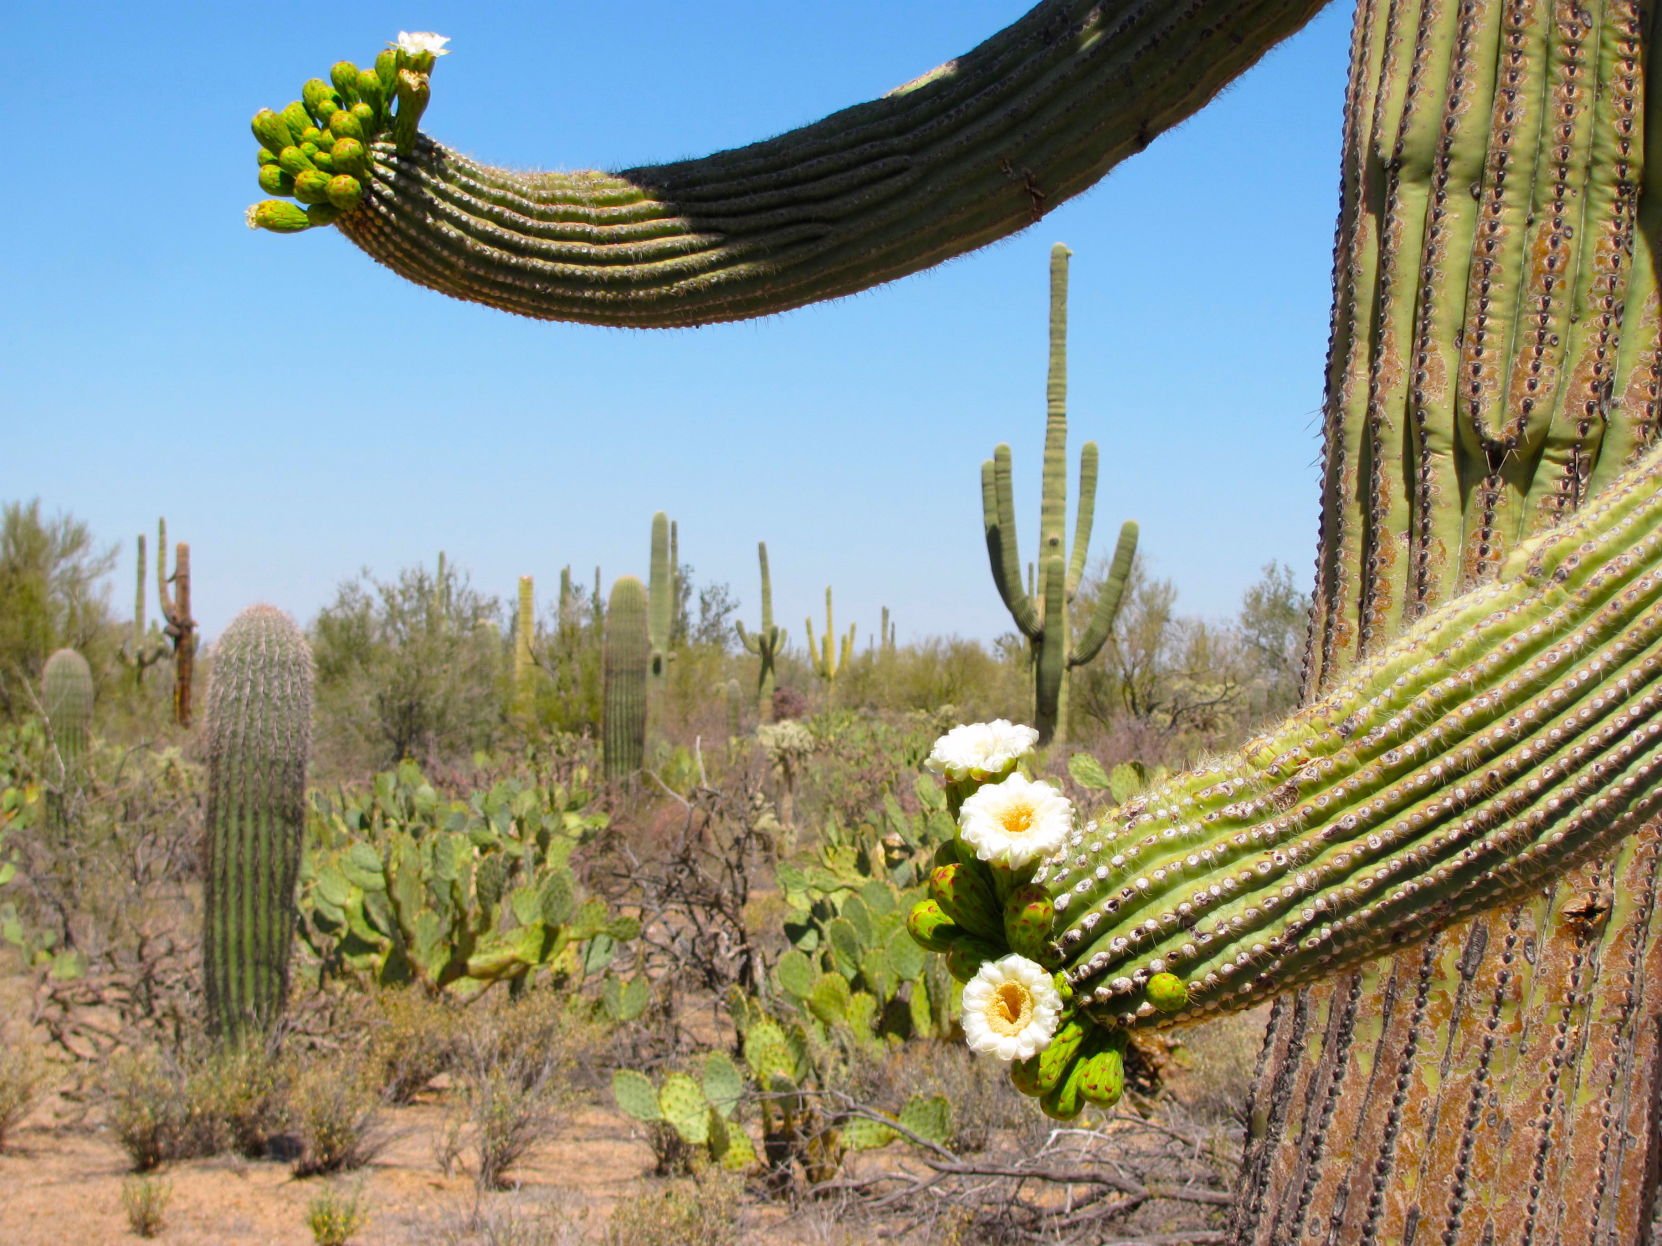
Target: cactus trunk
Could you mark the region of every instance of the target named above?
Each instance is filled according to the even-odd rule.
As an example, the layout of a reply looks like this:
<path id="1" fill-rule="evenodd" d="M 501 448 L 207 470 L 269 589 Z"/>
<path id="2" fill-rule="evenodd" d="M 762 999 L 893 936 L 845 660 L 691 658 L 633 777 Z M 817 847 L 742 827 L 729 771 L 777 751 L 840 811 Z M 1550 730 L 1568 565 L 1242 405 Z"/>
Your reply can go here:
<path id="1" fill-rule="evenodd" d="M 530 576 L 522 576 L 519 581 L 517 610 L 514 635 L 513 684 L 513 700 L 514 716 L 522 726 L 532 723 L 535 710 L 535 664 L 533 656 L 534 628 L 534 579 Z"/>
<path id="2" fill-rule="evenodd" d="M 648 600 L 646 588 L 637 578 L 625 576 L 614 583 L 607 609 L 603 656 L 603 762 L 606 779 L 613 782 L 627 781 L 639 773 L 644 763 L 650 647 L 648 632 Z"/>
<path id="3" fill-rule="evenodd" d="M 157 588 L 162 611 L 167 623 L 165 634 L 172 642 L 175 668 L 174 689 L 174 716 L 178 726 L 189 728 L 192 720 L 192 685 L 196 644 L 196 623 L 191 613 L 190 545 L 181 542 L 176 545 L 175 570 L 171 577 L 166 574 L 166 519 L 158 519 Z"/>
<path id="4" fill-rule="evenodd" d="M 1328 687 L 1408 621 L 1494 568 L 1523 537 L 1600 491 L 1656 437 L 1659 364 L 1658 244 L 1662 242 L 1662 155 L 1645 92 L 1659 52 L 1656 9 L 1634 3 L 1366 2 L 1358 6 L 1348 98 L 1326 420 L 1321 545 L 1306 694 Z M 1419 945 L 1276 1002 L 1261 1067 L 1233 1229 L 1234 1241 L 1612 1242 L 1641 1240 L 1651 1217 L 1662 1146 L 1662 909 L 1657 905 L 1662 832 L 1653 816 L 1605 857 L 1549 879 L 1526 899 L 1451 927 Z"/>
<path id="5" fill-rule="evenodd" d="M 1066 737 L 1069 670 L 1093 660 L 1107 639 L 1130 572 L 1139 530 L 1133 522 L 1122 525 L 1110 571 L 1084 634 L 1075 641 L 1070 635 L 1068 605 L 1075 597 L 1085 570 L 1093 519 L 1099 455 L 1095 442 L 1086 443 L 1080 455 L 1080 491 L 1071 556 L 1066 542 L 1066 368 L 1068 248 L 1056 243 L 1051 252 L 1047 413 L 1037 577 L 1029 563 L 1028 590 L 1024 593 L 1014 512 L 1010 447 L 1002 443 L 981 469 L 985 537 L 994 581 L 1017 626 L 1028 641 L 1033 682 L 1033 719 L 1043 744 Z"/>
<path id="6" fill-rule="evenodd" d="M 311 657 L 303 635 L 288 616 L 270 606 L 254 606 L 235 618 L 217 645 L 208 701 L 208 790 L 204 950 L 205 993 L 213 1032 L 229 1042 L 269 1030 L 283 1010 L 295 921 L 294 896 L 305 815 L 305 781 L 310 739 Z"/>

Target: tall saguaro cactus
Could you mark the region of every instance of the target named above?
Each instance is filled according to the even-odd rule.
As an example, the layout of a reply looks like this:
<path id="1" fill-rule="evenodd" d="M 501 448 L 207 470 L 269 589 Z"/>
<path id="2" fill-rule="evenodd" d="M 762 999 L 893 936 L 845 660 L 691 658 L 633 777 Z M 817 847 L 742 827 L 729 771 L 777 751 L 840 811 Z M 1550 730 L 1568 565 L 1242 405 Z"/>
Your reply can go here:
<path id="1" fill-rule="evenodd" d="M 678 537 L 677 529 L 664 512 L 656 512 L 652 522 L 650 555 L 648 632 L 649 636 L 649 681 L 650 695 L 654 703 L 659 702 L 667 683 L 668 664 L 671 658 L 676 606 L 678 595 L 677 579 Z"/>
<path id="2" fill-rule="evenodd" d="M 237 615 L 217 644 L 207 700 L 208 789 L 204 948 L 206 995 L 212 1028 L 223 1040 L 234 1041 L 269 1030 L 284 1008 L 295 919 L 293 898 L 301 851 L 311 720 L 311 656 L 304 637 L 289 616 L 271 606 L 257 605 Z"/>
<path id="3" fill-rule="evenodd" d="M 255 116 L 262 189 L 298 200 L 270 199 L 249 210 L 249 224 L 287 233 L 331 222 L 364 251 L 412 281 L 457 297 L 539 318 L 642 327 L 683 326 L 764 315 L 857 291 L 922 269 L 1025 228 L 1192 113 L 1317 11 L 1324 1 L 1120 0 L 1105 12 L 1101 0 L 1044 0 L 1019 21 L 936 72 L 800 130 L 700 159 L 625 171 L 528 173 L 482 164 L 415 132 L 430 91 L 431 53 L 383 53 L 375 68 L 308 82 L 302 100 Z"/>
<path id="4" fill-rule="evenodd" d="M 534 577 L 527 575 L 519 578 L 517 609 L 515 619 L 513 667 L 512 671 L 514 716 L 522 723 L 529 722 L 534 712 L 536 668 L 533 651 L 535 622 L 534 609 Z"/>
<path id="5" fill-rule="evenodd" d="M 982 495 L 986 543 L 994 581 L 1019 630 L 1029 641 L 1034 691 L 1033 718 L 1043 743 L 1066 735 L 1069 671 L 1094 659 L 1108 638 L 1130 571 L 1139 531 L 1133 521 L 1122 525 L 1111 567 L 1086 630 L 1076 640 L 1070 636 L 1068 610 L 1085 571 L 1096 497 L 1098 451 L 1094 440 L 1081 448 L 1078 504 L 1070 559 L 1067 545 L 1066 364 L 1068 249 L 1058 242 L 1051 250 L 1050 268 L 1049 374 L 1037 572 L 1033 592 L 1023 591 L 1014 511 L 1010 447 L 1001 443 L 982 467 Z"/>
<path id="6" fill-rule="evenodd" d="M 637 577 L 625 576 L 614 582 L 607 608 L 603 655 L 603 770 L 609 782 L 625 781 L 638 774 L 644 764 L 647 718 L 648 671 L 651 654 L 648 627 L 648 597 L 646 588 Z"/>
<path id="7" fill-rule="evenodd" d="M 759 718 L 764 723 L 772 721 L 772 703 L 776 677 L 776 661 L 786 646 L 786 630 L 774 625 L 770 570 L 765 542 L 758 542 L 761 588 L 761 622 L 759 630 L 754 633 L 748 632 L 741 620 L 734 623 L 744 648 L 760 659 L 756 694 Z"/>
<path id="8" fill-rule="evenodd" d="M 167 539 L 165 517 L 158 520 L 157 566 L 157 589 L 161 610 L 167 622 L 164 632 L 172 643 L 175 669 L 174 696 L 175 720 L 180 727 L 190 727 L 192 718 L 191 696 L 196 644 L 196 622 L 191 613 L 191 577 L 189 544 L 182 542 L 177 543 L 174 560 L 175 570 L 170 577 L 166 571 Z"/>
<path id="9" fill-rule="evenodd" d="M 834 622 L 832 588 L 828 586 L 825 593 L 826 609 L 825 633 L 817 643 L 811 618 L 805 618 L 805 634 L 811 665 L 816 674 L 825 683 L 828 703 L 834 699 L 837 679 L 852 658 L 858 625 L 851 623 L 848 632 L 842 636 L 839 645 Z"/>

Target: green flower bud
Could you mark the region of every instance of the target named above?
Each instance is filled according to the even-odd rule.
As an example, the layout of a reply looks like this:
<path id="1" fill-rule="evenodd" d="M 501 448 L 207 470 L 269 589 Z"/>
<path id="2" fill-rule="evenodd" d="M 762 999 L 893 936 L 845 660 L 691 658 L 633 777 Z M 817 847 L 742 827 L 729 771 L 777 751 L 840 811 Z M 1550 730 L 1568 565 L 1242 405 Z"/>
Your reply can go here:
<path id="1" fill-rule="evenodd" d="M 268 164 L 261 167 L 258 178 L 261 189 L 272 195 L 292 196 L 294 188 L 294 177 L 275 164 Z"/>
<path id="2" fill-rule="evenodd" d="M 311 78 L 302 87 L 302 101 L 311 117 L 321 126 L 326 122 L 328 115 L 340 107 L 341 102 L 332 85 L 320 78 Z M 324 104 L 328 104 L 328 112 L 324 111 Z"/>
<path id="3" fill-rule="evenodd" d="M 367 104 L 359 101 L 351 106 L 351 112 L 360 122 L 366 133 L 373 134 L 377 128 L 377 115 L 374 109 Z"/>
<path id="4" fill-rule="evenodd" d="M 279 154 L 278 161 L 279 167 L 297 177 L 300 173 L 313 169 L 313 164 L 300 147 L 290 145 L 283 148 Z"/>
<path id="5" fill-rule="evenodd" d="M 308 125 L 300 134 L 300 143 L 303 147 L 307 142 L 317 145 L 322 145 L 324 138 L 324 131 L 315 125 Z"/>
<path id="6" fill-rule="evenodd" d="M 277 161 L 277 154 L 262 146 L 257 153 L 258 164 L 262 167 L 268 165 L 275 165 Z"/>
<path id="7" fill-rule="evenodd" d="M 420 119 L 430 98 L 430 80 L 427 74 L 415 72 L 409 69 L 401 69 L 398 78 L 398 108 L 394 130 L 396 146 L 400 154 L 409 154 L 413 149 L 419 126 Z"/>
<path id="8" fill-rule="evenodd" d="M 396 89 L 398 61 L 397 49 L 389 47 L 378 55 L 375 62 L 375 71 L 381 83 L 381 97 L 384 102 L 392 99 Z"/>
<path id="9" fill-rule="evenodd" d="M 309 207 L 305 210 L 310 225 L 319 226 L 331 224 L 336 220 L 339 214 L 339 209 L 328 203 L 321 203 Z"/>
<path id="10" fill-rule="evenodd" d="M 360 205 L 363 195 L 362 184 L 354 177 L 343 175 L 334 176 L 327 184 L 326 193 L 328 202 L 341 211 L 351 211 Z"/>
<path id="11" fill-rule="evenodd" d="M 321 149 L 316 142 L 302 141 L 298 146 L 308 159 L 315 162 L 315 158 Z"/>
<path id="12" fill-rule="evenodd" d="M 368 153 L 363 143 L 353 138 L 345 137 L 336 141 L 329 152 L 336 172 L 361 178 L 368 174 L 369 166 Z"/>
<path id="13" fill-rule="evenodd" d="M 1160 1012 L 1172 1013 L 1182 1010 L 1188 1004 L 1188 996 L 1185 983 L 1177 976 L 1168 972 L 1163 972 L 1152 975 L 1146 985 L 1145 989 L 1148 1000 Z"/>
<path id="14" fill-rule="evenodd" d="M 357 77 L 357 91 L 364 102 L 379 112 L 384 103 L 386 96 L 378 74 L 374 69 L 361 69 Z"/>
<path id="15" fill-rule="evenodd" d="M 312 158 L 314 163 L 320 171 L 333 175 L 336 171 L 331 156 L 328 151 L 319 151 Z"/>
<path id="16" fill-rule="evenodd" d="M 311 227 L 313 223 L 305 211 L 295 204 L 286 200 L 265 200 L 248 208 L 245 219 L 250 228 L 268 230 L 281 233 L 298 232 Z"/>
<path id="17" fill-rule="evenodd" d="M 261 109 L 252 118 L 251 127 L 254 135 L 263 147 L 271 151 L 280 153 L 284 148 L 293 144 L 294 139 L 283 119 L 275 112 L 269 109 Z"/>
<path id="18" fill-rule="evenodd" d="M 304 204 L 317 204 L 327 202 L 327 188 L 330 180 L 328 175 L 314 169 L 308 169 L 296 175 L 294 179 L 294 197 Z"/>
<path id="19" fill-rule="evenodd" d="M 342 108 L 330 118 L 329 131 L 336 139 L 351 138 L 364 141 L 365 133 L 361 122 L 353 112 Z"/>
<path id="20" fill-rule="evenodd" d="M 281 116 L 292 135 L 299 136 L 310 124 L 310 118 L 301 101 L 296 100 L 289 103 L 282 111 Z"/>
<path id="21" fill-rule="evenodd" d="M 341 61 L 332 66 L 330 72 L 330 79 L 341 98 L 344 105 L 348 105 L 357 100 L 357 83 L 358 71 L 356 66 L 348 61 Z"/>

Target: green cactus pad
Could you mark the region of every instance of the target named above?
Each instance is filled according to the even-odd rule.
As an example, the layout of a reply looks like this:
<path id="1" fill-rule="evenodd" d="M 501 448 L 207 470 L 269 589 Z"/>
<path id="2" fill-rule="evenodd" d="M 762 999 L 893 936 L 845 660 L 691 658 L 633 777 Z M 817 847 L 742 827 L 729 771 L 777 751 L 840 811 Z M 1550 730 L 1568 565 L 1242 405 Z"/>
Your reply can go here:
<path id="1" fill-rule="evenodd" d="M 944 1147 L 950 1138 L 953 1114 L 950 1100 L 944 1095 L 915 1095 L 904 1105 L 899 1118 L 900 1124 L 921 1138 Z"/>
<path id="2" fill-rule="evenodd" d="M 813 989 L 815 978 L 814 965 L 804 953 L 793 948 L 781 956 L 775 968 L 775 977 L 780 987 L 789 994 L 799 999 L 806 999 Z"/>
<path id="3" fill-rule="evenodd" d="M 820 1021 L 829 1026 L 848 1022 L 852 994 L 848 980 L 841 974 L 833 971 L 822 974 L 816 981 L 806 1001 L 808 1008 Z"/>
<path id="4" fill-rule="evenodd" d="M 664 1118 L 659 1106 L 658 1092 L 644 1074 L 632 1069 L 618 1069 L 612 1075 L 612 1092 L 618 1107 L 628 1115 L 646 1124 L 660 1121 Z"/>
<path id="5" fill-rule="evenodd" d="M 708 1143 L 711 1106 L 698 1082 L 684 1073 L 671 1073 L 666 1078 L 658 1093 L 658 1104 L 664 1120 L 673 1127 L 679 1136 L 690 1145 L 703 1146 Z"/>
<path id="6" fill-rule="evenodd" d="M 744 1076 L 731 1058 L 723 1052 L 709 1052 L 704 1059 L 701 1071 L 701 1086 L 706 1099 L 720 1118 L 731 1118 L 744 1093 Z"/>

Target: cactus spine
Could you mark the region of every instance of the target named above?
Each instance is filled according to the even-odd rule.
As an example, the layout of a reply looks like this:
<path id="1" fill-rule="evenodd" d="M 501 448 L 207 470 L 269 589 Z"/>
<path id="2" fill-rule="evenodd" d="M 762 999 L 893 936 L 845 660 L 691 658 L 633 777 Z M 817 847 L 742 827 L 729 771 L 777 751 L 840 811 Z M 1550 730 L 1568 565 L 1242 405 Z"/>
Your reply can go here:
<path id="1" fill-rule="evenodd" d="M 165 518 L 159 518 L 158 524 L 157 567 L 157 589 L 162 612 L 167 621 L 165 634 L 172 643 L 175 669 L 174 692 L 174 717 L 179 726 L 189 728 L 192 720 L 192 687 L 197 625 L 191 613 L 190 545 L 179 541 L 175 551 L 175 570 L 170 577 L 166 571 L 166 555 L 167 543 Z"/>
<path id="2" fill-rule="evenodd" d="M 772 704 L 775 685 L 775 665 L 786 644 L 786 631 L 774 625 L 770 572 L 765 542 L 758 542 L 758 548 L 761 582 L 761 600 L 762 618 L 759 630 L 753 634 L 747 631 L 741 620 L 735 624 L 741 642 L 749 652 L 758 656 L 760 662 L 756 694 L 759 720 L 764 723 L 772 721 Z"/>
<path id="3" fill-rule="evenodd" d="M 161 636 L 152 634 L 147 626 L 147 556 L 145 535 L 139 532 L 136 543 L 136 585 L 133 621 L 130 636 L 118 652 L 118 658 L 123 665 L 133 671 L 135 687 L 142 687 L 144 672 L 167 654 L 167 644 Z"/>
<path id="4" fill-rule="evenodd" d="M 534 578 L 530 575 L 519 577 L 518 600 L 514 637 L 513 690 L 514 717 L 522 724 L 529 724 L 534 714 L 536 668 L 533 653 L 534 631 Z"/>
<path id="5" fill-rule="evenodd" d="M 644 761 L 647 718 L 648 671 L 651 655 L 648 628 L 648 599 L 646 587 L 635 577 L 625 576 L 614 583 L 607 609 L 603 657 L 603 758 L 605 778 L 613 782 L 626 781 L 640 772 Z"/>
<path id="6" fill-rule="evenodd" d="M 72 648 L 56 650 L 46 661 L 42 677 L 42 704 L 51 740 L 61 767 L 61 781 L 49 795 L 46 808 L 49 824 L 61 831 L 67 823 L 67 809 L 81 779 L 90 737 L 90 724 L 94 698 L 94 686 L 90 668 L 85 658 Z"/>
<path id="7" fill-rule="evenodd" d="M 305 783 L 311 724 L 311 656 L 303 635 L 286 613 L 260 604 L 244 611 L 230 624 L 217 646 L 207 705 L 208 791 L 204 950 L 205 990 L 212 1029 L 223 1039 L 233 1041 L 269 1030 L 283 1011 L 295 917 L 293 900 L 305 815 Z"/>
<path id="8" fill-rule="evenodd" d="M 858 627 L 852 623 L 838 646 L 834 628 L 832 589 L 828 586 L 825 593 L 826 609 L 825 633 L 817 645 L 811 618 L 805 618 L 805 631 L 811 664 L 815 672 L 826 684 L 828 702 L 834 698 L 836 679 L 851 659 Z"/>
<path id="9" fill-rule="evenodd" d="M 1131 568 L 1138 532 L 1135 522 L 1122 525 L 1109 574 L 1084 633 L 1075 640 L 1069 634 L 1068 606 L 1075 597 L 1085 570 L 1093 520 L 1099 455 L 1094 441 L 1082 447 L 1079 475 L 1080 492 L 1071 557 L 1066 546 L 1066 357 L 1068 248 L 1057 243 L 1050 254 L 1049 370 L 1037 584 L 1024 593 L 1014 513 L 1010 447 L 1001 443 L 982 468 L 982 494 L 986 543 L 995 583 L 1019 630 L 1028 638 L 1034 691 L 1033 719 L 1042 743 L 1066 736 L 1070 669 L 1093 660 L 1109 636 Z"/>
<path id="10" fill-rule="evenodd" d="M 1235 0 L 1120 0 L 1107 21 L 1097 0 L 1045 0 L 1020 20 L 940 71 L 805 128 L 707 158 L 621 172 L 522 173 L 479 163 L 414 131 L 429 89 L 428 71 L 399 67 L 396 121 L 374 108 L 354 146 L 350 193 L 334 199 L 334 182 L 302 169 L 289 183 L 262 169 L 262 187 L 312 204 L 270 199 L 252 210 L 249 223 L 288 233 L 332 220 L 359 247 L 406 278 L 443 293 L 538 318 L 641 327 L 685 326 L 764 315 L 871 287 L 1012 234 L 1091 185 L 1117 163 L 1196 110 L 1321 8 L 1321 0 L 1283 0 L 1246 6 Z M 288 156 L 278 114 L 266 109 L 255 118 L 256 135 L 270 158 Z M 335 134 L 333 116 L 316 114 L 343 104 L 324 85 L 306 100 L 319 124 Z"/>

